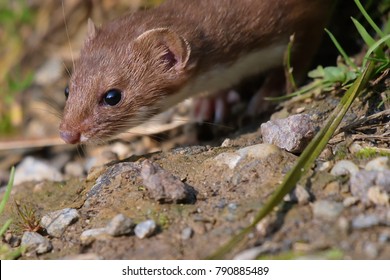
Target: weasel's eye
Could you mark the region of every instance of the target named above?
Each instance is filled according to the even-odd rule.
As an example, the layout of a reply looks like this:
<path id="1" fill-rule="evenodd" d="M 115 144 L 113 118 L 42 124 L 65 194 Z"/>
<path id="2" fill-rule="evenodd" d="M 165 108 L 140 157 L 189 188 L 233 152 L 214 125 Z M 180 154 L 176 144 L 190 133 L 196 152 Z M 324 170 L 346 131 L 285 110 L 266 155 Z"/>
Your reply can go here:
<path id="1" fill-rule="evenodd" d="M 69 88 L 67 85 L 64 91 L 65 97 L 67 101 L 69 94 Z"/>
<path id="2" fill-rule="evenodd" d="M 116 89 L 112 89 L 108 91 L 107 91 L 103 97 L 103 102 L 105 105 L 114 106 L 118 104 L 120 102 L 122 95 L 121 91 L 120 91 Z"/>

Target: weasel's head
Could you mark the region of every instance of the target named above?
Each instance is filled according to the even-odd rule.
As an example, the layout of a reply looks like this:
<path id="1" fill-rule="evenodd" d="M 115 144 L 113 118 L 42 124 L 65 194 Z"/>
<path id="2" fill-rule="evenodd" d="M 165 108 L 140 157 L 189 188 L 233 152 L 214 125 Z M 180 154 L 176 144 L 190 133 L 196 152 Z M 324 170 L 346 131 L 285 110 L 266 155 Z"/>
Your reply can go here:
<path id="1" fill-rule="evenodd" d="M 88 36 L 67 88 L 65 89 L 66 103 L 60 127 L 60 136 L 65 142 L 73 144 L 85 142 L 97 142 L 111 138 L 117 134 L 142 123 L 152 116 L 160 112 L 165 98 L 173 94 L 184 85 L 189 76 L 190 68 L 189 61 L 191 50 L 187 41 L 181 36 L 166 28 L 152 29 L 132 38 L 119 35 L 124 32 L 123 28 L 116 30 L 109 28 L 97 29 L 90 20 L 88 26 Z"/>

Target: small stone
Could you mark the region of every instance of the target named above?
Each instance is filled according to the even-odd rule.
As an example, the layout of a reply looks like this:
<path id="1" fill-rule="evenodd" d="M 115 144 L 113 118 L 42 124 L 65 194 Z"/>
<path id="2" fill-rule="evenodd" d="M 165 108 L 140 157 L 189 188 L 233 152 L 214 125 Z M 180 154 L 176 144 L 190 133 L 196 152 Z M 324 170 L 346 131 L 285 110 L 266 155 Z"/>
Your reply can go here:
<path id="1" fill-rule="evenodd" d="M 135 225 L 132 219 L 127 217 L 126 216 L 122 214 L 118 214 L 108 223 L 106 227 L 106 231 L 109 235 L 114 236 L 119 236 L 129 234 L 131 233 Z"/>
<path id="2" fill-rule="evenodd" d="M 155 231 L 157 227 L 155 221 L 151 220 L 147 220 L 145 221 L 140 223 L 135 227 L 134 231 L 137 237 L 141 239 L 146 238 L 144 237 L 149 237 L 154 234 Z"/>
<path id="3" fill-rule="evenodd" d="M 224 152 L 226 153 L 222 153 L 216 156 L 216 157 L 212 160 L 216 162 L 217 166 L 227 165 L 230 169 L 234 169 L 238 163 L 241 159 L 241 157 L 239 154 L 230 152 Z"/>
<path id="4" fill-rule="evenodd" d="M 358 203 L 360 199 L 356 197 L 352 196 L 348 196 L 350 197 L 346 197 L 343 201 L 343 204 L 346 208 L 354 205 Z"/>
<path id="5" fill-rule="evenodd" d="M 89 244 L 99 238 L 106 237 L 108 234 L 106 230 L 106 228 L 96 228 L 92 229 L 89 229 L 84 231 L 80 236 L 80 241 L 84 244 Z"/>
<path id="6" fill-rule="evenodd" d="M 230 147 L 231 145 L 231 139 L 227 138 L 222 142 L 221 147 Z"/>
<path id="7" fill-rule="evenodd" d="M 355 142 L 353 143 L 349 146 L 349 151 L 354 154 L 360 151 L 363 147 L 358 143 Z"/>
<path id="8" fill-rule="evenodd" d="M 12 248 L 19 246 L 21 242 L 21 238 L 20 237 L 15 235 L 11 232 L 6 232 L 4 236 L 4 241 L 9 244 Z"/>
<path id="9" fill-rule="evenodd" d="M 379 225 L 380 223 L 380 219 L 377 215 L 371 214 L 366 214 L 368 215 L 362 214 L 358 215 L 360 216 L 355 217 L 352 221 L 352 227 L 355 229 L 363 229 L 368 228 Z"/>
<path id="10" fill-rule="evenodd" d="M 47 233 L 52 236 L 57 237 L 61 237 L 64 232 L 69 225 L 78 220 L 79 216 L 78 210 L 69 208 L 65 208 L 65 209 L 60 210 L 49 213 L 42 217 L 41 222 L 41 226 L 46 229 Z"/>
<path id="11" fill-rule="evenodd" d="M 189 240 L 193 235 L 194 231 L 191 227 L 187 227 L 183 229 L 181 235 L 181 239 L 184 240 Z"/>
<path id="12" fill-rule="evenodd" d="M 389 195 L 383 187 L 379 186 L 374 186 L 369 188 L 367 193 L 368 199 L 372 202 L 377 205 L 388 206 L 389 204 Z"/>
<path id="13" fill-rule="evenodd" d="M 384 232 L 383 232 L 379 235 L 378 240 L 379 243 L 383 244 L 387 243 L 390 239 L 390 232 L 386 232 L 388 231 Z"/>
<path id="14" fill-rule="evenodd" d="M 260 254 L 264 252 L 264 250 L 262 246 L 259 246 L 251 248 L 238 253 L 233 259 L 236 260 L 255 260 Z"/>
<path id="15" fill-rule="evenodd" d="M 84 169 L 82 164 L 78 162 L 68 162 L 65 166 L 64 170 L 67 175 L 74 177 L 82 177 L 84 174 Z"/>
<path id="16" fill-rule="evenodd" d="M 370 201 L 368 197 L 368 192 L 370 187 L 377 186 L 381 186 L 383 189 L 383 193 L 390 193 L 390 170 L 377 171 L 377 170 L 361 170 L 353 175 L 350 180 L 351 189 L 351 193 L 355 196 L 359 197 L 363 203 L 367 203 Z"/>
<path id="17" fill-rule="evenodd" d="M 285 196 L 284 200 L 288 202 L 298 202 L 298 204 L 303 205 L 305 205 L 309 203 L 311 198 L 311 196 L 307 189 L 301 186 L 302 185 L 297 185 L 297 187 L 290 193 Z"/>
<path id="18" fill-rule="evenodd" d="M 98 255 L 94 253 L 86 253 L 82 254 L 74 255 L 69 255 L 62 259 L 65 260 L 102 260 L 103 258 Z"/>
<path id="19" fill-rule="evenodd" d="M 25 246 L 30 251 L 34 251 L 38 254 L 43 254 L 48 252 L 52 250 L 53 247 L 50 241 L 38 233 L 34 232 L 24 232 L 21 242 L 21 246 Z"/>
<path id="20" fill-rule="evenodd" d="M 143 183 L 147 189 L 151 198 L 162 203 L 177 203 L 185 201 L 189 202 L 194 200 L 195 196 L 194 192 L 191 187 L 190 187 L 184 183 L 178 178 L 169 172 L 163 169 L 155 163 L 145 159 L 142 163 L 141 172 L 141 176 L 143 180 Z"/>
<path id="21" fill-rule="evenodd" d="M 319 162 L 317 165 L 318 171 L 327 171 L 331 168 L 332 164 L 331 161 L 327 161 L 323 162 Z"/>
<path id="22" fill-rule="evenodd" d="M 352 161 L 348 160 L 339 160 L 334 166 L 331 171 L 331 174 L 335 176 L 346 175 L 352 175 L 356 174 L 359 170 L 358 166 L 353 163 Z"/>
<path id="23" fill-rule="evenodd" d="M 290 152 L 299 153 L 303 151 L 306 146 L 315 135 L 315 126 L 313 122 L 308 114 L 296 114 L 298 115 L 293 115 L 284 119 L 280 119 L 272 120 L 262 124 L 260 128 L 264 143 L 273 144 Z"/>
<path id="24" fill-rule="evenodd" d="M 364 245 L 364 249 L 363 249 L 366 255 L 369 259 L 375 259 L 378 255 L 379 252 L 376 244 L 372 242 L 366 242 Z"/>
<path id="25" fill-rule="evenodd" d="M 371 170 L 382 171 L 389 169 L 389 158 L 387 157 L 379 157 L 370 161 L 366 164 L 365 169 L 369 171 Z"/>
<path id="26" fill-rule="evenodd" d="M 258 144 L 245 147 L 238 150 L 237 149 L 237 153 L 241 156 L 242 159 L 246 158 L 259 159 L 264 159 L 268 157 L 272 154 L 279 153 L 280 149 L 276 146 L 271 144 L 262 143 L 264 144 Z"/>
<path id="27" fill-rule="evenodd" d="M 345 234 L 348 234 L 350 231 L 351 227 L 350 223 L 347 218 L 343 217 L 340 217 L 337 222 L 337 225 L 341 232 Z"/>
<path id="28" fill-rule="evenodd" d="M 35 157 L 28 156 L 16 167 L 14 185 L 20 184 L 20 183 L 28 181 L 41 181 L 45 180 L 56 181 L 62 181 L 63 177 L 59 170 L 55 168 L 51 165 L 45 161 L 34 158 Z"/>
<path id="29" fill-rule="evenodd" d="M 333 181 L 329 183 L 324 187 L 324 191 L 325 190 L 327 196 L 332 195 L 339 194 L 340 192 L 341 187 L 339 181 Z"/>
<path id="30" fill-rule="evenodd" d="M 326 220 L 331 221 L 335 220 L 341 213 L 342 212 L 344 207 L 343 207 L 342 203 L 335 202 L 326 200 L 318 200 L 312 204 L 313 214 L 315 218 L 318 218 Z"/>

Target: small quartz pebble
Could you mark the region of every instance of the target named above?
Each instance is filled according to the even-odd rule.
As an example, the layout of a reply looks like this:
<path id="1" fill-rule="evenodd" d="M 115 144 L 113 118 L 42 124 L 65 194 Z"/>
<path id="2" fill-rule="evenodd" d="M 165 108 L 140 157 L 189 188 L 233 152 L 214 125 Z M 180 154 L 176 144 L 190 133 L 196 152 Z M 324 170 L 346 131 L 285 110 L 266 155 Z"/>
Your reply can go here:
<path id="1" fill-rule="evenodd" d="M 191 201 L 194 197 L 194 193 L 190 191 L 190 187 L 185 184 L 181 180 L 151 161 L 147 160 L 142 162 L 141 172 L 141 176 L 144 184 L 148 191 L 150 197 L 153 199 L 162 203 L 169 203 L 173 202 L 176 203 L 186 201 Z"/>
<path id="2" fill-rule="evenodd" d="M 65 174 L 66 174 L 73 177 L 82 177 L 84 174 L 84 169 L 82 164 L 78 162 L 68 162 L 65 166 L 64 171 L 65 169 Z"/>
<path id="3" fill-rule="evenodd" d="M 55 237 L 60 237 L 65 231 L 68 226 L 72 223 L 78 220 L 79 216 L 78 210 L 69 208 L 65 208 L 65 209 L 60 210 L 49 213 L 42 217 L 41 222 L 42 227 L 45 228 L 48 234 Z"/>
<path id="4" fill-rule="evenodd" d="M 377 171 L 377 170 L 361 170 L 355 174 L 351 177 L 350 182 L 351 193 L 355 196 L 359 198 L 364 203 L 368 203 L 370 200 L 368 196 L 368 192 L 371 187 L 376 186 L 381 186 L 383 189 L 383 194 L 390 193 L 390 170 Z M 373 197 L 374 193 L 371 193 L 371 198 Z"/>
<path id="5" fill-rule="evenodd" d="M 301 205 L 305 205 L 310 202 L 311 195 L 310 194 L 307 189 L 303 187 L 300 185 L 298 185 L 293 191 L 285 196 L 284 200 L 286 201 L 297 202 Z"/>
<path id="6" fill-rule="evenodd" d="M 349 207 L 354 205 L 358 203 L 360 199 L 356 197 L 352 196 L 348 196 L 350 197 L 346 197 L 343 201 L 344 208 L 345 207 Z"/>
<path id="7" fill-rule="evenodd" d="M 53 247 L 50 241 L 38 233 L 34 232 L 24 232 L 21 242 L 21 246 L 25 246 L 28 250 L 33 251 L 34 251 L 38 254 L 43 254 L 48 252 L 52 250 Z"/>
<path id="8" fill-rule="evenodd" d="M 234 169 L 238 164 L 241 161 L 249 158 L 254 159 L 264 159 L 275 153 L 279 153 L 280 149 L 274 145 L 270 144 L 266 144 L 258 144 L 245 147 L 240 149 L 235 152 L 228 152 L 222 153 L 216 156 L 213 160 L 216 164 L 216 165 L 220 166 L 227 165 L 230 169 Z"/>
<path id="9" fill-rule="evenodd" d="M 187 227 L 183 229 L 181 233 L 181 239 L 184 240 L 189 240 L 193 235 L 194 231 L 191 227 Z"/>
<path id="10" fill-rule="evenodd" d="M 379 186 L 373 186 L 368 189 L 367 196 L 370 201 L 376 205 L 388 206 L 389 204 L 389 195 L 383 187 Z"/>
<path id="11" fill-rule="evenodd" d="M 323 200 L 319 200 L 314 202 L 312 206 L 314 217 L 326 220 L 331 221 L 335 220 L 341 213 L 343 209 L 344 208 L 342 203 L 335 202 L 333 201 Z"/>
<path id="12" fill-rule="evenodd" d="M 15 173 L 14 184 L 16 185 L 28 181 L 40 181 L 45 180 L 58 181 L 62 181 L 63 177 L 59 170 L 48 163 L 42 160 L 40 160 L 30 156 L 27 156 L 16 168 Z"/>
<path id="13" fill-rule="evenodd" d="M 114 236 L 118 236 L 127 234 L 131 233 L 135 225 L 132 219 L 127 217 L 126 216 L 122 214 L 118 214 L 108 223 L 106 227 L 106 231 L 109 235 Z"/>
<path id="14" fill-rule="evenodd" d="M 299 153 L 303 151 L 306 146 L 313 137 L 315 133 L 315 126 L 313 122 L 308 114 L 296 114 L 298 115 L 293 115 L 284 119 L 278 119 L 269 121 L 261 125 L 261 133 L 265 144 L 266 143 L 273 144 L 290 152 Z"/>
<path id="15" fill-rule="evenodd" d="M 353 219 L 352 222 L 352 227 L 355 229 L 361 229 L 368 228 L 379 225 L 380 223 L 380 217 L 377 215 L 373 214 L 369 214 L 365 215 L 366 214 L 360 214 L 360 215 Z"/>
<path id="16" fill-rule="evenodd" d="M 359 170 L 358 166 L 353 163 L 352 161 L 346 160 L 339 160 L 334 166 L 331 171 L 331 174 L 335 176 L 346 175 L 352 175 L 356 174 Z"/>
<path id="17" fill-rule="evenodd" d="M 154 220 L 147 220 L 140 223 L 135 227 L 134 231 L 137 237 L 141 239 L 146 238 L 144 237 L 149 237 L 154 234 L 155 231 L 157 226 Z"/>
<path id="18" fill-rule="evenodd" d="M 103 237 L 108 235 L 106 228 L 92 228 L 94 229 L 89 229 L 84 231 L 80 236 L 80 241 L 84 244 L 88 244 L 92 242 L 96 239 L 100 237 Z"/>
<path id="19" fill-rule="evenodd" d="M 379 157 L 370 161 L 366 164 L 365 169 L 371 171 L 369 170 L 383 171 L 389 169 L 389 165 L 388 167 L 389 162 L 389 158 L 387 157 Z"/>

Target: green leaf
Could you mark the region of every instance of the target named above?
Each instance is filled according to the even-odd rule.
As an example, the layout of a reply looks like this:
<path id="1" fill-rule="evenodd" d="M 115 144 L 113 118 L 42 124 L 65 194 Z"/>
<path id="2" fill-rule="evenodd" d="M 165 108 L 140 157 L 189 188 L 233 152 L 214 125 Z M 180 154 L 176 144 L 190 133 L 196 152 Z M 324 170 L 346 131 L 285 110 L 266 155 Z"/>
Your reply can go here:
<path id="1" fill-rule="evenodd" d="M 358 71 L 358 67 L 357 67 L 346 53 L 337 40 L 331 32 L 327 29 L 325 29 L 325 30 L 334 44 L 338 50 L 340 54 L 341 54 L 345 61 L 349 66 L 357 71 Z"/>

